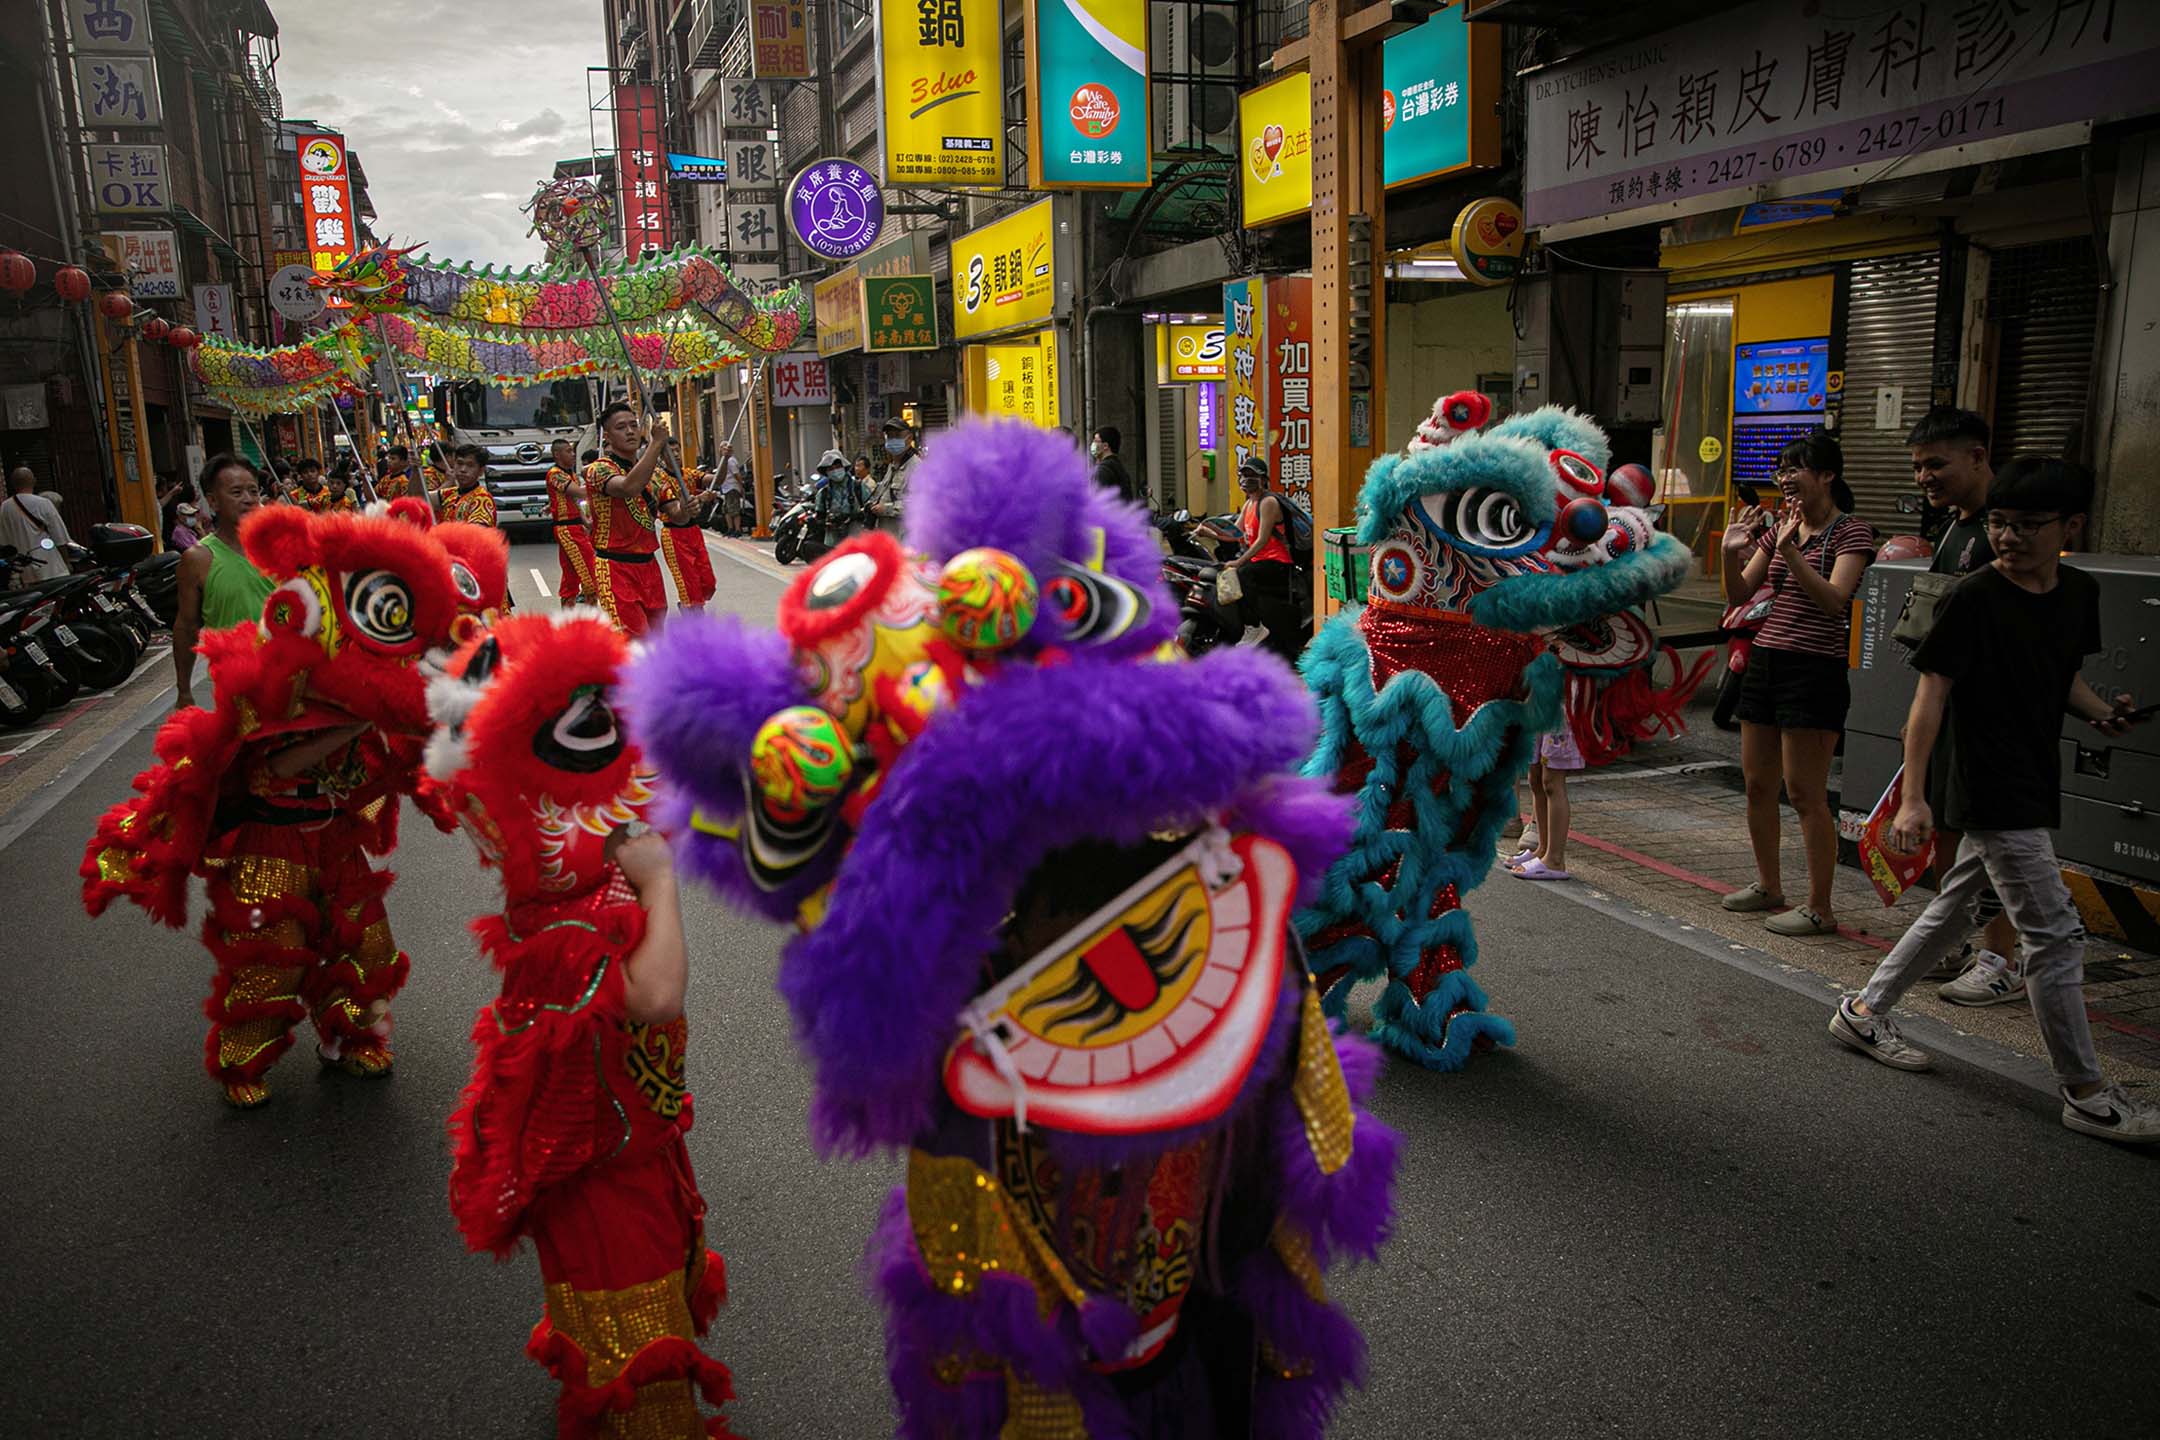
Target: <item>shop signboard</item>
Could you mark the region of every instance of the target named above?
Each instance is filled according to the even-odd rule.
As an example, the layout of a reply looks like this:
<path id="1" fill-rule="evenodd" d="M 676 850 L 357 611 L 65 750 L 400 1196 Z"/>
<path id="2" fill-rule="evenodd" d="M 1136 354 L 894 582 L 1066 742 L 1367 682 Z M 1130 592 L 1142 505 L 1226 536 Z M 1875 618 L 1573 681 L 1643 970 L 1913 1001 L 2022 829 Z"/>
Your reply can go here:
<path id="1" fill-rule="evenodd" d="M 1265 454 L 1267 427 L 1266 404 L 1271 384 L 1262 368 L 1267 349 L 1266 281 L 1261 277 L 1250 277 L 1225 283 L 1226 378 L 1224 388 L 1225 419 L 1221 440 L 1223 455 L 1221 471 L 1232 475 L 1247 458 Z"/>
<path id="2" fill-rule="evenodd" d="M 1220 381 L 1206 381 L 1195 386 L 1197 447 L 1203 454 L 1214 452 L 1219 442 L 1219 420 L 1222 386 Z"/>
<path id="3" fill-rule="evenodd" d="M 812 77 L 807 26 L 807 0 L 752 0 L 749 9 L 752 72 L 759 79 L 807 79 Z"/>
<path id="4" fill-rule="evenodd" d="M 1224 326 L 1218 318 L 1201 322 L 1167 322 L 1157 326 L 1157 384 L 1184 384 L 1223 379 L 1225 349 Z"/>
<path id="5" fill-rule="evenodd" d="M 106 214 L 163 214 L 172 208 L 168 186 L 166 146 L 159 144 L 92 144 L 86 148 L 96 211 Z"/>
<path id="6" fill-rule="evenodd" d="M 229 340 L 238 339 L 234 315 L 234 301 L 233 286 L 229 284 L 199 284 L 192 287 L 195 327 L 202 335 L 213 335 Z"/>
<path id="7" fill-rule="evenodd" d="M 1862 7 L 1808 7 L 1781 0 L 1756 3 L 1539 71 L 1526 80 L 1526 217 L 1533 228 L 1627 224 L 1867 181 L 1890 173 L 1913 174 L 2083 143 L 2091 125 L 2159 110 L 2160 5 L 2071 0 L 2016 4 L 1888 3 Z"/>
<path id="8" fill-rule="evenodd" d="M 953 333 L 955 340 L 966 341 L 990 334 L 1043 323 L 1067 308 L 1069 283 L 1058 276 L 1058 214 L 1055 200 L 1049 198 L 950 242 L 954 314 Z"/>
<path id="9" fill-rule="evenodd" d="M 864 252 L 857 262 L 857 267 L 865 279 L 886 276 L 920 275 L 929 273 L 932 267 L 926 231 L 916 230 L 893 237 Z"/>
<path id="10" fill-rule="evenodd" d="M 120 269 L 129 275 L 129 293 L 137 300 L 175 300 L 182 295 L 180 262 L 175 233 L 169 230 L 129 230 L 104 233 L 103 240 L 106 249 Z"/>
<path id="11" fill-rule="evenodd" d="M 876 0 L 880 87 L 879 142 L 885 184 L 995 186 L 1003 184 L 1003 29 L 1001 0 Z"/>
<path id="12" fill-rule="evenodd" d="M 688 183 L 725 184 L 727 177 L 727 164 L 724 157 L 713 157 L 669 151 L 667 155 L 668 174 L 671 180 Z"/>
<path id="13" fill-rule="evenodd" d="M 790 353 L 773 357 L 767 362 L 770 403 L 773 407 L 793 407 L 831 404 L 831 392 L 826 360 L 812 353 Z"/>
<path id="14" fill-rule="evenodd" d="M 1146 0 L 1028 0 L 1025 9 L 1028 101 L 1029 181 L 1030 188 L 1144 188 L 1150 183 L 1148 11 Z"/>
<path id="15" fill-rule="evenodd" d="M 1241 180 L 1243 223 L 1248 229 L 1305 214 L 1312 205 L 1311 108 L 1311 76 L 1303 70 L 1239 95 L 1239 148 L 1245 162 Z"/>
<path id="16" fill-rule="evenodd" d="M 1312 435 L 1313 331 L 1310 275 L 1269 278 L 1265 290 L 1268 313 L 1267 348 L 1261 363 L 1269 375 L 1267 436 L 1271 474 L 1277 487 L 1295 496 L 1309 496 L 1312 472 Z"/>
<path id="17" fill-rule="evenodd" d="M 811 162 L 794 176 L 787 187 L 786 204 L 789 227 L 799 242 L 812 253 L 827 260 L 851 260 L 875 246 L 884 225 L 885 201 L 875 177 L 857 162 L 827 157 Z"/>
<path id="18" fill-rule="evenodd" d="M 1018 417 L 1048 428 L 1059 423 L 1055 329 L 1046 328 L 1036 333 L 977 347 L 981 355 L 981 373 L 985 383 L 979 414 Z"/>
<path id="19" fill-rule="evenodd" d="M 84 127 L 102 130 L 118 127 L 159 127 L 163 120 L 155 62 L 150 55 L 90 54 L 75 57 L 77 91 Z"/>
<path id="20" fill-rule="evenodd" d="M 813 285 L 813 311 L 815 322 L 817 354 L 827 357 L 863 348 L 862 286 L 859 273 L 853 265 Z"/>
<path id="21" fill-rule="evenodd" d="M 935 306 L 935 283 L 930 274 L 866 277 L 862 282 L 863 349 L 872 352 L 883 352 L 937 349 L 940 342 Z"/>
<path id="22" fill-rule="evenodd" d="M 745 257 L 762 257 L 775 255 L 779 251 L 781 232 L 778 206 L 765 204 L 747 204 L 736 202 L 729 205 L 726 212 L 731 254 L 739 260 Z M 738 266 L 738 278 L 742 278 L 746 267 Z"/>
<path id="23" fill-rule="evenodd" d="M 1489 287 L 1510 281 L 1519 273 L 1526 234 L 1522 212 L 1513 202 L 1501 197 L 1488 197 L 1471 202 L 1459 214 L 1451 233 L 1450 247 L 1465 281 Z"/>
<path id="24" fill-rule="evenodd" d="M 666 182 L 665 150 L 657 91 L 649 84 L 627 84 L 616 87 L 614 101 L 619 195 L 624 254 L 632 260 L 670 248 L 672 241 Z"/>
<path id="25" fill-rule="evenodd" d="M 119 52 L 146 53 L 152 49 L 150 18 L 151 0 L 67 0 L 69 26 L 76 51 L 108 53 Z"/>
<path id="26" fill-rule="evenodd" d="M 1383 89 L 1380 101 L 1383 180 L 1389 188 L 1425 181 L 1476 166 L 1495 167 L 1500 161 L 1498 123 L 1494 101 L 1500 86 L 1498 34 L 1491 26 L 1466 24 L 1459 7 L 1448 7 L 1419 26 L 1387 39 L 1382 46 Z"/>
<path id="27" fill-rule="evenodd" d="M 763 82 L 750 78 L 729 76 L 720 79 L 721 93 L 720 108 L 722 128 L 728 132 L 744 131 L 762 136 L 773 127 L 775 112 L 771 89 Z"/>

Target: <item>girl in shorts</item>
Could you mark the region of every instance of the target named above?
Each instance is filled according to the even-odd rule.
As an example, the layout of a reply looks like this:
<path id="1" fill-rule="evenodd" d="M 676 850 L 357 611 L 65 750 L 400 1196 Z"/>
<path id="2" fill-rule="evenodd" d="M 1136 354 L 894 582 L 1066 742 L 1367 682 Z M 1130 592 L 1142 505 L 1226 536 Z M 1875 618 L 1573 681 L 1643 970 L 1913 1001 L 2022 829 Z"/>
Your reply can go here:
<path id="1" fill-rule="evenodd" d="M 1572 879 L 1564 864 L 1570 819 L 1567 774 L 1585 769 L 1585 763 L 1564 713 L 1556 729 L 1539 736 L 1537 755 L 1529 774 L 1536 845 L 1523 848 L 1506 861 L 1509 871 L 1519 878 L 1541 881 L 1562 881 Z"/>
<path id="2" fill-rule="evenodd" d="M 1766 922 L 1772 932 L 1796 937 L 1835 931 L 1831 894 L 1838 836 L 1827 796 L 1827 774 L 1850 702 L 1847 661 L 1851 598 L 1875 552 L 1873 529 L 1851 515 L 1852 493 L 1840 477 L 1842 454 L 1837 442 L 1820 430 L 1788 444 L 1779 456 L 1777 479 L 1783 501 L 1774 515 L 1757 506 L 1743 506 L 1724 534 L 1722 578 L 1727 603 L 1738 604 L 1767 581 L 1774 591 L 1771 609 L 1751 651 L 1738 705 L 1749 834 L 1758 880 L 1722 899 L 1724 909 L 1740 912 L 1778 912 Z M 1809 875 L 1807 903 L 1787 909 L 1780 864 L 1779 792 L 1781 785 L 1799 819 Z"/>

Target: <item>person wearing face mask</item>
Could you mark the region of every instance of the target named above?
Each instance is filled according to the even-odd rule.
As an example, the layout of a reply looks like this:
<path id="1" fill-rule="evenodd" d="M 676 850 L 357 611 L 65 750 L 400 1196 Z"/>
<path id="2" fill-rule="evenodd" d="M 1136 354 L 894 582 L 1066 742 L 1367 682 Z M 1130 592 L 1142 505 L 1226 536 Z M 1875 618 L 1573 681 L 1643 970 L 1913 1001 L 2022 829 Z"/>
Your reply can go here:
<path id="1" fill-rule="evenodd" d="M 822 454 L 818 463 L 813 502 L 813 511 L 827 546 L 836 546 L 855 533 L 867 508 L 865 496 L 844 454 L 836 448 L 829 448 Z"/>
<path id="2" fill-rule="evenodd" d="M 1095 463 L 1093 478 L 1097 485 L 1116 494 L 1120 499 L 1130 502 L 1137 498 L 1133 479 L 1119 456 L 1122 435 L 1116 426 L 1102 426 L 1093 433 L 1089 453 Z"/>
<path id="3" fill-rule="evenodd" d="M 883 443 L 886 460 L 883 472 L 871 494 L 869 510 L 878 529 L 897 536 L 901 534 L 907 491 L 921 456 L 913 429 L 906 420 L 896 417 L 885 422 Z"/>

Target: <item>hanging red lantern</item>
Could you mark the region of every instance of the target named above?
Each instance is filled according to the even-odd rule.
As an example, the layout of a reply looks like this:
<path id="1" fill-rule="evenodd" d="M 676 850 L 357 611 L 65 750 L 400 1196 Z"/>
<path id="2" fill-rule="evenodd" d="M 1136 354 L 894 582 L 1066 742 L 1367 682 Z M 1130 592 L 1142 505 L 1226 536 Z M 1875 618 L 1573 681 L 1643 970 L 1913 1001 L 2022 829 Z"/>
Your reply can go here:
<path id="1" fill-rule="evenodd" d="M 80 302 L 88 299 L 91 292 L 91 281 L 87 271 L 75 266 L 65 266 L 56 271 L 53 278 L 54 289 L 63 301 Z"/>
<path id="2" fill-rule="evenodd" d="M 18 296 L 24 294 L 36 283 L 36 269 L 34 262 L 27 256 L 15 251 L 0 251 L 0 288 Z"/>
<path id="3" fill-rule="evenodd" d="M 161 316 L 151 313 L 143 320 L 139 328 L 139 333 L 143 338 L 154 342 L 165 339 L 172 327 L 168 321 Z"/>
<path id="4" fill-rule="evenodd" d="M 126 292 L 115 290 L 106 292 L 99 297 L 98 305 L 101 312 L 109 319 L 117 323 L 123 323 L 133 314 L 134 306 L 132 299 Z"/>
<path id="5" fill-rule="evenodd" d="M 186 326 L 178 326 L 171 329 L 167 336 L 167 343 L 175 348 L 185 351 L 193 348 L 199 344 L 200 337 L 195 330 Z"/>

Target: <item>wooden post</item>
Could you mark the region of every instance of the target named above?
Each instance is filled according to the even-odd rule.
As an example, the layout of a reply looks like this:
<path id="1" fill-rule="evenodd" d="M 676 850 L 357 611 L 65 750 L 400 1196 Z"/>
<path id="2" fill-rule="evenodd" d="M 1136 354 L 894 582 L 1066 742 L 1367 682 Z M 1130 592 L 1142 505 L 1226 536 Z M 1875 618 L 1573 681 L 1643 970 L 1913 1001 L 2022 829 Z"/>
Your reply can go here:
<path id="1" fill-rule="evenodd" d="M 745 391 L 744 402 L 749 408 L 750 461 L 753 473 L 752 497 L 754 510 L 752 535 L 756 538 L 769 538 L 775 516 L 773 426 L 767 364 L 761 361 L 753 366 L 751 379 Z"/>
<path id="2" fill-rule="evenodd" d="M 121 331 L 93 306 L 92 315 L 103 386 L 110 448 L 115 468 L 115 487 L 120 506 L 120 520 L 146 527 L 155 537 L 162 534 L 161 516 L 156 498 L 156 480 L 152 470 L 137 343 L 132 331 Z"/>

